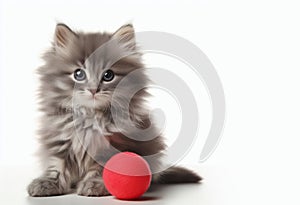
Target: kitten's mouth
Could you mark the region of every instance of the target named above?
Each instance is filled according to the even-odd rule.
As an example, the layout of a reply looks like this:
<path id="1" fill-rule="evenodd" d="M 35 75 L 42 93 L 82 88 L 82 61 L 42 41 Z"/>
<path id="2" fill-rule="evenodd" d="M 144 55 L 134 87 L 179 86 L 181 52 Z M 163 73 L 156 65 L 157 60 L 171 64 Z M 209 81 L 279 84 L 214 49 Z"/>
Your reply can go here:
<path id="1" fill-rule="evenodd" d="M 75 98 L 75 105 L 76 103 L 86 107 L 92 108 L 96 107 L 98 108 L 102 108 L 107 107 L 109 99 L 109 98 L 110 97 L 105 94 L 98 92 L 100 93 L 85 95 L 80 95 L 76 97 Z"/>
<path id="2" fill-rule="evenodd" d="M 92 98 L 92 100 L 97 101 L 95 100 L 99 100 L 99 97 L 101 96 L 97 95 L 93 95 Z"/>

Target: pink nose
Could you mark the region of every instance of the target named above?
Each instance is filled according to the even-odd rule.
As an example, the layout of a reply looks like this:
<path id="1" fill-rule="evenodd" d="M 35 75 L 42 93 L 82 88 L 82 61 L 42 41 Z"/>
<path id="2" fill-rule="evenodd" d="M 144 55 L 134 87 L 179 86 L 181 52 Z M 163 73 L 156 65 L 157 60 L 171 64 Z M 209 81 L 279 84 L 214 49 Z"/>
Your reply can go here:
<path id="1" fill-rule="evenodd" d="M 97 89 L 87 89 L 94 95 L 100 90 Z"/>

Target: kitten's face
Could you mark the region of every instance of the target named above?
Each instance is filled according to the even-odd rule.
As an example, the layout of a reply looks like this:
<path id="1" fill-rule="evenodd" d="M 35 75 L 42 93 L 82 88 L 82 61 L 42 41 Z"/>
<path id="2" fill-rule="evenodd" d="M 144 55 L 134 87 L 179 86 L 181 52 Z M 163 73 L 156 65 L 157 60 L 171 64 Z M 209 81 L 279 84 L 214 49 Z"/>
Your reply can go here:
<path id="1" fill-rule="evenodd" d="M 43 83 L 42 88 L 45 92 L 43 97 L 53 101 L 53 104 L 62 108 L 75 106 L 100 109 L 106 109 L 110 104 L 111 98 L 118 83 L 130 72 L 142 67 L 139 55 L 135 48 L 134 31 L 132 25 L 125 25 L 113 34 L 101 33 L 75 33 L 65 25 L 59 24 L 56 28 L 54 45 L 52 51 L 47 53 L 44 58 L 47 64 L 40 69 Z M 108 42 L 113 42 L 111 46 Z M 122 55 L 127 57 L 120 58 Z M 144 79 L 144 76 L 139 77 Z"/>

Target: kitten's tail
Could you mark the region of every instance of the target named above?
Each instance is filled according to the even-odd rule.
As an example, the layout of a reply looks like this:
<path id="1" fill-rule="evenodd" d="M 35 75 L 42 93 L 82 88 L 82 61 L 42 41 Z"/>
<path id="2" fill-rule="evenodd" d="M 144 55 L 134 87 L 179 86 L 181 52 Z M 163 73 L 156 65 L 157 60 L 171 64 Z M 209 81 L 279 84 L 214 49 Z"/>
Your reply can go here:
<path id="1" fill-rule="evenodd" d="M 192 171 L 182 167 L 171 167 L 161 172 L 153 175 L 153 183 L 162 184 L 167 184 L 186 183 L 197 183 L 201 181 L 203 179 L 199 175 Z"/>

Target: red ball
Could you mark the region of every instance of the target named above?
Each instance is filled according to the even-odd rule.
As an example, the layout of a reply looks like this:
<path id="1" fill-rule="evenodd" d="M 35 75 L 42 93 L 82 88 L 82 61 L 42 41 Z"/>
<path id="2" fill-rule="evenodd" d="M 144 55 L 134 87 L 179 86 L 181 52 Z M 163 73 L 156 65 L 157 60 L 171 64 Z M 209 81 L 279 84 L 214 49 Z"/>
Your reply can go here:
<path id="1" fill-rule="evenodd" d="M 121 152 L 111 157 L 105 165 L 103 172 L 103 177 L 104 183 L 108 191 L 114 196 L 119 199 L 135 199 L 141 196 L 146 192 L 150 185 L 152 175 L 148 164 L 142 157 L 134 153 L 130 152 Z"/>

